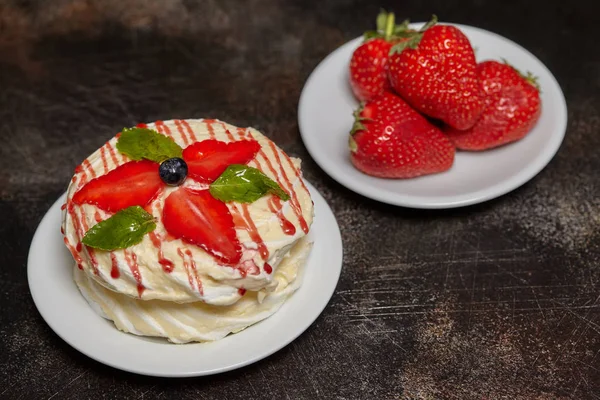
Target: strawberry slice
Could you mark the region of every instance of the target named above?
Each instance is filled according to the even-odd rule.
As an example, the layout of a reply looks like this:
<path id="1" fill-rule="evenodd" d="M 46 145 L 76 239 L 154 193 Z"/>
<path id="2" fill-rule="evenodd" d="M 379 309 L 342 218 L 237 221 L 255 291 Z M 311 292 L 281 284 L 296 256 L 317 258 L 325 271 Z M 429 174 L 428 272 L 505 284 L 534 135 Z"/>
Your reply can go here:
<path id="1" fill-rule="evenodd" d="M 236 235 L 233 219 L 226 205 L 210 195 L 209 190 L 196 190 L 182 187 L 170 194 L 166 199 L 163 210 L 163 224 L 168 233 L 177 238 L 200 247 L 225 264 L 234 265 L 240 261 L 241 255 L 241 246 Z"/>
<path id="2" fill-rule="evenodd" d="M 230 164 L 245 164 L 252 160 L 261 147 L 257 141 L 253 140 L 244 140 L 227 143 L 213 139 L 209 139 L 189 145 L 183 152 L 183 157 L 188 166 L 188 176 L 202 183 L 211 183 L 221 175 Z"/>
<path id="3" fill-rule="evenodd" d="M 128 207 L 137 205 L 143 207 L 153 199 L 164 185 L 158 173 L 159 164 L 146 160 L 129 162 L 120 166 L 106 174 L 90 181 L 73 195 L 73 203 L 78 204 L 92 204 L 107 212 L 115 212 Z"/>

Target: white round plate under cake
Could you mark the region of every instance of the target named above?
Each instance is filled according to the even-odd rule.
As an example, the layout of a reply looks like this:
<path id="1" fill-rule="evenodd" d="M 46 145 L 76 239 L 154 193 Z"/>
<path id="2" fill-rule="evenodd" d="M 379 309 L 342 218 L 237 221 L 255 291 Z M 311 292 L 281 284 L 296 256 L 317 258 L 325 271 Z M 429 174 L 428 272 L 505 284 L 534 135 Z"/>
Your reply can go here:
<path id="1" fill-rule="evenodd" d="M 332 212 L 324 199 L 313 186 L 307 183 L 314 203 L 315 218 L 308 236 L 314 243 L 304 274 L 302 285 L 274 315 L 237 333 L 215 342 L 182 344 L 172 344 L 163 339 L 145 338 L 121 332 L 112 323 L 96 314 L 83 297 L 73 280 L 73 259 L 65 247 L 60 231 L 61 215 L 60 206 L 64 203 L 65 194 L 58 199 L 43 218 L 33 238 L 28 257 L 28 281 L 33 300 L 43 318 L 60 337 L 76 349 L 99 362 L 127 371 L 146 375 L 168 377 L 187 377 L 213 374 L 239 368 L 265 358 L 290 343 L 309 327 L 325 308 L 336 287 L 342 267 L 342 243 L 339 228 Z"/>
<path id="2" fill-rule="evenodd" d="M 353 121 L 352 113 L 359 104 L 350 90 L 348 66 L 353 52 L 362 43 L 362 37 L 352 40 L 331 53 L 318 65 L 306 82 L 300 98 L 298 114 L 300 131 L 304 142 L 310 154 L 321 168 L 334 179 L 351 190 L 370 198 L 394 205 L 416 208 L 452 208 L 478 203 L 495 198 L 517 188 L 532 178 L 543 169 L 554 156 L 561 144 L 566 130 L 567 116 L 566 102 L 559 85 L 551 73 L 536 57 L 519 45 L 503 37 L 485 30 L 469 26 L 453 24 L 463 31 L 475 49 L 478 61 L 505 59 L 522 72 L 530 71 L 537 76 L 541 89 L 542 111 L 540 119 L 534 129 L 522 140 L 499 148 L 482 152 L 457 152 L 454 164 L 451 169 L 443 173 L 411 179 L 383 179 L 366 175 L 354 168 L 349 159 L 348 137 Z M 410 25 L 418 30 L 422 23 Z"/>

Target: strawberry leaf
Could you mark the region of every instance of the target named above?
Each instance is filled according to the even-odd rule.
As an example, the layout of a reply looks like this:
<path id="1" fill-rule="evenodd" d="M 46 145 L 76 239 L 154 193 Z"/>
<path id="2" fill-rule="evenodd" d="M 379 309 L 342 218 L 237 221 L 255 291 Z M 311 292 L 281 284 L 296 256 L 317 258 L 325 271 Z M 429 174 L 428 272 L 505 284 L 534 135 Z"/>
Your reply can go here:
<path id="1" fill-rule="evenodd" d="M 100 222 L 87 231 L 82 241 L 84 245 L 98 249 L 108 251 L 119 249 L 127 248 L 142 241 L 144 235 L 152 231 L 156 228 L 156 224 L 152 215 L 145 211 L 142 207 L 137 206 L 133 206 L 124 209 L 118 212 L 109 218 Z"/>
<path id="2" fill-rule="evenodd" d="M 246 203 L 251 203 L 257 200 L 266 194 L 271 193 L 286 201 L 290 199 L 289 195 L 274 181 L 259 170 L 255 168 L 239 164 L 232 164 L 225 170 L 221 176 L 210 185 L 210 192 L 212 196 L 224 202 L 235 201 Z"/>
<path id="3" fill-rule="evenodd" d="M 423 33 L 424 32 L 428 29 L 435 25 L 438 21 L 438 17 L 434 14 L 429 22 L 428 22 L 421 28 L 419 32 Z"/>
<path id="4" fill-rule="evenodd" d="M 117 149 L 122 153 L 126 155 L 133 160 L 140 160 L 145 159 L 157 162 L 159 163 L 167 159 L 177 157 L 182 159 L 182 150 L 180 146 L 175 143 L 172 139 L 153 130 L 145 128 L 124 128 L 121 133 L 116 145 Z"/>

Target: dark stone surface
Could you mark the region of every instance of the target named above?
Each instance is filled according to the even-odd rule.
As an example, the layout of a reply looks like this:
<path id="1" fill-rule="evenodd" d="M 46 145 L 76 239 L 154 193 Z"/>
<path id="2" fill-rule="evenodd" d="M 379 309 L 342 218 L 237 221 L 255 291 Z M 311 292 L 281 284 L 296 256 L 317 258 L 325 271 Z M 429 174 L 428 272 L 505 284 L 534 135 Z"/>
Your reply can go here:
<path id="1" fill-rule="evenodd" d="M 261 0 L 243 1 L 57 0 L 52 2 L 11 0 L 0 3 L 0 128 L 2 164 L 0 186 L 0 399 L 253 399 L 600 399 L 600 106 L 600 57 L 597 28 L 597 1 L 548 2 L 540 1 L 411 1 L 374 3 L 345 0 L 322 2 Z M 264 361 L 223 375 L 181 380 L 148 378 L 118 371 L 89 360 L 58 338 L 42 320 L 31 299 L 26 280 L 26 254 L 36 226 L 52 202 L 64 191 L 75 166 L 119 129 L 145 120 L 209 116 L 262 130 L 290 153 L 304 158 L 305 175 L 324 194 L 340 222 L 345 248 L 343 273 L 336 292 L 324 313 L 298 340 Z M 543 61 L 561 82 L 568 103 L 569 121 L 566 139 L 555 159 L 535 179 L 510 194 L 478 206 L 448 211 L 419 211 L 390 207 L 361 197 L 340 186 L 314 164 L 299 138 L 296 116 L 298 98 L 305 79 L 320 60 L 338 46 L 369 28 L 380 4 L 414 20 L 426 20 L 433 11 L 444 20 L 479 26 L 517 41 Z"/>

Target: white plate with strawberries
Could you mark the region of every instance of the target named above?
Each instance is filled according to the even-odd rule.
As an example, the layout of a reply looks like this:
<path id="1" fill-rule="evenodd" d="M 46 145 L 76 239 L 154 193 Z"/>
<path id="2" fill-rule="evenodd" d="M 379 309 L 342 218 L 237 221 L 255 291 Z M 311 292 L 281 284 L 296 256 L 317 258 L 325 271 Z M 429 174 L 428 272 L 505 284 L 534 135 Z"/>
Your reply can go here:
<path id="1" fill-rule="evenodd" d="M 567 121 L 566 102 L 557 81 L 543 63 L 521 46 L 499 35 L 474 27 L 455 24 L 394 24 L 393 17 L 378 17 L 378 30 L 370 33 L 370 44 L 356 51 L 364 42 L 363 37 L 350 41 L 333 52 L 320 63 L 306 82 L 299 103 L 299 127 L 304 142 L 311 155 L 324 171 L 344 186 L 369 198 L 395 205 L 416 208 L 454 208 L 487 201 L 512 191 L 531 179 L 545 167 L 557 152 L 564 137 Z M 517 71 L 527 71 L 527 75 L 520 75 Z"/>

